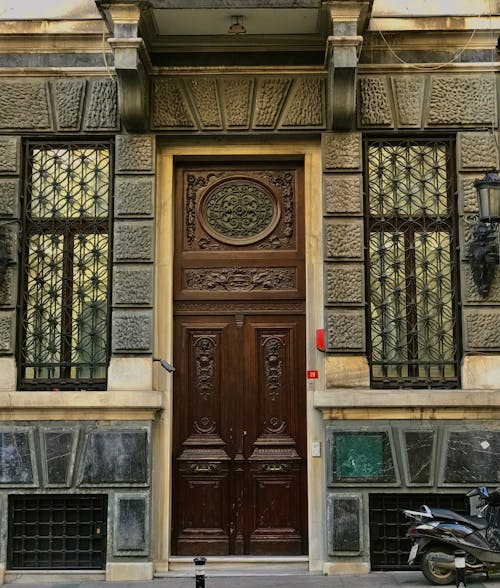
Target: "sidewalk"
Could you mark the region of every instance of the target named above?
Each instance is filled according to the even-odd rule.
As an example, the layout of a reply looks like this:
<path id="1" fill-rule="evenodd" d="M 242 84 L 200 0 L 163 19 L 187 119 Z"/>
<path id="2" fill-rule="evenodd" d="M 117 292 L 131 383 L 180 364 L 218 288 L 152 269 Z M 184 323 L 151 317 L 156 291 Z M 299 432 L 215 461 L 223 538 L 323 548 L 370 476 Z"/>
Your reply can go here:
<path id="1" fill-rule="evenodd" d="M 205 588 L 361 588 L 384 588 L 388 587 L 427 588 L 431 586 L 419 572 L 375 572 L 367 575 L 349 576 L 334 575 L 330 576 L 293 574 L 289 575 L 259 576 L 236 576 L 206 575 Z M 3 585 L 10 588 L 147 588 L 195 588 L 195 577 L 168 577 L 146 582 L 100 582 L 29 584 L 12 583 Z M 480 575 L 467 577 L 467 587 L 476 588 L 500 588 L 500 574 L 488 579 Z"/>

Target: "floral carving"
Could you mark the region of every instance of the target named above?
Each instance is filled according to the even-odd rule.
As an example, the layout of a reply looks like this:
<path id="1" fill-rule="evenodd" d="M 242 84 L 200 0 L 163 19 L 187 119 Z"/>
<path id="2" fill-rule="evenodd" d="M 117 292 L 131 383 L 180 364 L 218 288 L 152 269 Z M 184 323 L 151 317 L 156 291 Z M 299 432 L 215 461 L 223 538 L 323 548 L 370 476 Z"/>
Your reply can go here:
<path id="1" fill-rule="evenodd" d="M 214 337 L 203 336 L 198 338 L 194 345 L 197 390 L 204 399 L 208 399 L 215 390 L 215 353 L 216 343 Z"/>
<path id="2" fill-rule="evenodd" d="M 283 354 L 284 342 L 281 337 L 272 336 L 265 339 L 263 344 L 264 350 L 264 374 L 266 393 L 269 398 L 274 401 L 278 398 L 282 390 L 283 382 Z"/>
<path id="3" fill-rule="evenodd" d="M 209 269 L 185 269 L 185 287 L 191 290 L 236 291 L 277 290 L 293 290 L 296 286 L 296 273 L 294 268 L 248 268 L 237 267 L 233 268 Z"/>

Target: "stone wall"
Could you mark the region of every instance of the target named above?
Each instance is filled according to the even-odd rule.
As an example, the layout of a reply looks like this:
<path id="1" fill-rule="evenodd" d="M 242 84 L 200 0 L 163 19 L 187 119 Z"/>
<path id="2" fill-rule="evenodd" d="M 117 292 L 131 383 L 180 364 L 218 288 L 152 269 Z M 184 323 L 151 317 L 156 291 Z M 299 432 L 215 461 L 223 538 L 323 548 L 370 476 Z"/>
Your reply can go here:
<path id="1" fill-rule="evenodd" d="M 24 422 L 20 421 L 15 424 L 5 422 L 0 424 L 0 503 L 2 512 L 7 513 L 8 496 L 13 493 L 30 495 L 42 493 L 57 494 L 79 494 L 106 493 L 108 500 L 107 561 L 118 561 L 122 558 L 148 558 L 150 554 L 151 451 L 151 424 L 135 421 L 110 422 L 106 424 L 88 421 L 50 421 Z M 5 563 L 7 533 L 0 533 L 0 566 Z"/>

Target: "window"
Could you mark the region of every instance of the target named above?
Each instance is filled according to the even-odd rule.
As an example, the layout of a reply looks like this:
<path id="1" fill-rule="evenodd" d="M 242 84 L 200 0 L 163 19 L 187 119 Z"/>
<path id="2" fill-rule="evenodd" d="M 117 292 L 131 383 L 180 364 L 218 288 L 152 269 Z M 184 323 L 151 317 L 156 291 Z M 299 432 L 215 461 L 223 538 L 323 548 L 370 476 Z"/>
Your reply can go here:
<path id="1" fill-rule="evenodd" d="M 369 239 L 368 240 L 369 265 L 368 269 L 371 379 L 373 387 L 457 387 L 457 329 L 456 306 L 458 281 L 454 224 L 454 199 L 451 143 L 445 140 L 427 141 L 368 141 L 366 148 Z"/>
<path id="2" fill-rule="evenodd" d="M 23 279 L 21 291 L 21 306 L 22 328 L 18 362 L 20 373 L 20 388 L 29 389 L 59 388 L 64 389 L 99 389 L 105 387 L 108 355 L 109 221 L 110 183 L 110 144 L 48 144 L 32 142 L 27 144 L 26 160 L 27 168 L 25 199 L 23 210 Z"/>

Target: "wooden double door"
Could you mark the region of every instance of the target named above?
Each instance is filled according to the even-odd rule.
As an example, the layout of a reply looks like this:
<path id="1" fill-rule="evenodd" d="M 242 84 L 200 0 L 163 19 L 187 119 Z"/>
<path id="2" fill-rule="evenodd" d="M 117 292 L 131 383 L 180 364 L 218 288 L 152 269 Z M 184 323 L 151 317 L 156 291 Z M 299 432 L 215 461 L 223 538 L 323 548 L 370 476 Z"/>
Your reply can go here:
<path id="1" fill-rule="evenodd" d="M 176 171 L 174 318 L 174 437 L 173 474 L 173 553 L 181 555 L 301 555 L 307 551 L 305 388 L 304 245 L 302 188 L 303 174 L 300 162 L 208 162 L 199 160 L 178 164 Z"/>

